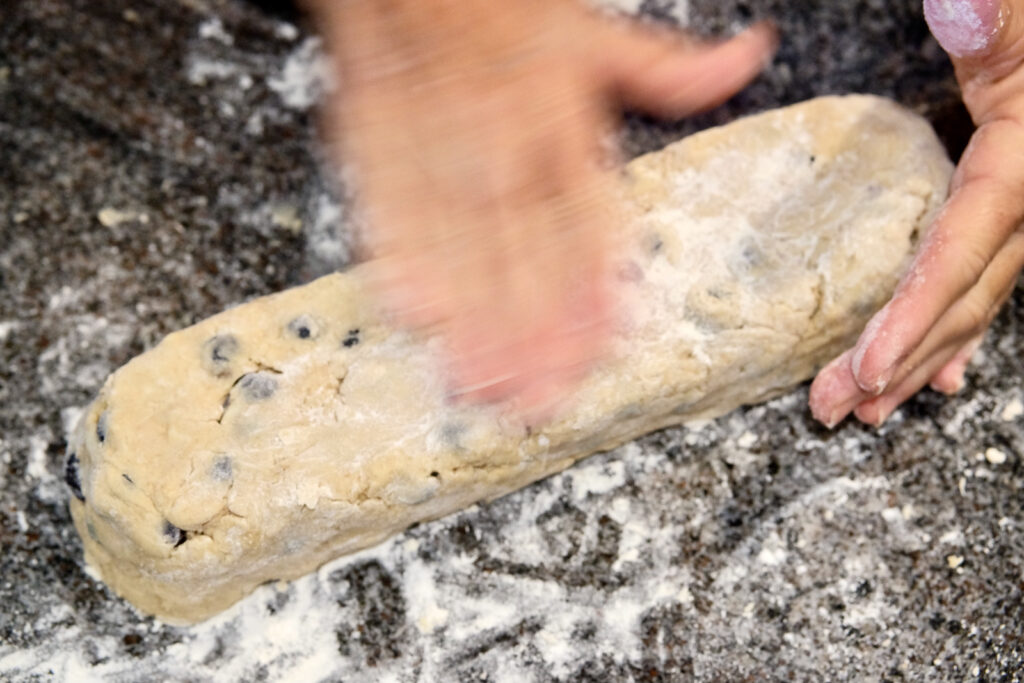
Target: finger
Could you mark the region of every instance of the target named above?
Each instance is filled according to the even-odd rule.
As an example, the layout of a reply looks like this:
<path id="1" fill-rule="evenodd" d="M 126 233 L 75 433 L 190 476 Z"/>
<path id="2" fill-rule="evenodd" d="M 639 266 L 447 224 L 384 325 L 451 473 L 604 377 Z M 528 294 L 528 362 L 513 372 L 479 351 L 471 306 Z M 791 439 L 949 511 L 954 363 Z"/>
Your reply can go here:
<path id="1" fill-rule="evenodd" d="M 575 204 L 559 206 L 560 201 L 540 203 L 538 207 L 550 220 L 551 230 L 564 236 L 550 250 L 557 255 L 554 285 L 535 292 L 544 298 L 533 305 L 546 313 L 548 317 L 539 316 L 520 353 L 524 354 L 522 365 L 531 374 L 516 409 L 530 413 L 553 414 L 568 390 L 606 352 L 611 325 L 612 298 L 608 284 L 608 254 L 610 242 L 608 235 L 608 218 L 605 210 L 609 190 L 607 179 L 592 168 L 569 171 L 570 167 L 580 162 L 569 162 L 564 171 L 572 174 L 564 176 L 565 181 L 574 176 L 583 181 L 584 186 L 567 192 L 564 199 Z"/>
<path id="2" fill-rule="evenodd" d="M 934 349 L 922 364 L 916 367 L 906 376 L 894 385 L 892 389 L 881 396 L 870 398 L 859 405 L 854 412 L 858 420 L 876 427 L 881 426 L 899 406 L 919 391 L 930 381 L 934 384 L 936 376 L 948 371 L 947 388 L 956 387 L 951 391 L 931 387 L 937 391 L 950 395 L 962 389 L 964 372 L 969 361 L 980 345 L 984 335 L 982 334 L 964 343 L 955 338 L 940 348 Z M 999 301 L 993 308 L 997 311 L 1006 298 Z"/>
<path id="3" fill-rule="evenodd" d="M 925 0 L 925 13 L 933 33 L 952 58 L 965 103 L 976 124 L 981 125 L 989 121 L 1010 116 L 1021 108 L 1020 96 L 1024 88 L 1024 12 L 1019 4 L 1008 0 Z"/>
<path id="4" fill-rule="evenodd" d="M 832 361 L 816 375 L 810 389 L 809 404 L 813 417 L 831 430 L 840 422 L 863 401 L 871 396 L 859 387 L 854 377 L 851 365 L 853 350 L 849 349 Z"/>
<path id="5" fill-rule="evenodd" d="M 925 18 L 932 33 L 944 49 L 953 56 L 962 57 L 985 53 L 992 47 L 997 38 L 1002 23 L 1001 12 L 1002 0 L 924 0 L 923 6 Z"/>
<path id="6" fill-rule="evenodd" d="M 976 286 L 944 316 L 905 364 L 894 386 L 900 385 L 900 402 L 893 403 L 890 395 L 883 403 L 890 412 L 910 394 L 903 395 L 916 380 L 906 380 L 915 370 L 937 355 L 945 354 L 943 364 L 931 364 L 932 374 L 924 374 L 913 391 L 918 389 L 954 355 L 971 338 L 984 330 L 1015 286 L 1017 274 L 1024 263 L 1024 234 L 1018 232 L 1014 234 L 994 260 Z M 834 360 L 821 371 L 812 383 L 809 402 L 814 417 L 831 429 L 858 406 L 871 400 L 875 395 L 862 389 L 854 376 L 852 360 L 855 350 L 851 349 Z M 878 415 L 872 412 L 870 423 L 875 423 Z"/>
<path id="7" fill-rule="evenodd" d="M 467 103 L 460 111 L 442 115 L 429 110 L 407 121 L 409 107 L 424 109 L 424 103 L 414 99 L 395 103 L 393 88 L 382 94 L 378 116 L 387 116 L 389 125 L 379 131 L 371 121 L 363 130 L 361 158 L 366 159 L 365 199 L 370 211 L 375 251 L 382 257 L 375 264 L 373 281 L 401 325 L 417 328 L 449 321 L 465 312 L 478 311 L 494 298 L 484 285 L 502 272 L 481 264 L 498 249 L 491 238 L 499 224 L 493 210 L 494 198 L 508 188 L 499 187 L 496 179 L 508 165 L 516 165 L 515 149 L 501 145 L 496 132 L 500 121 L 482 115 L 478 102 L 455 83 L 447 97 Z"/>
<path id="8" fill-rule="evenodd" d="M 976 286 L 947 312 L 901 369 L 890 390 L 858 407 L 858 417 L 871 424 L 879 425 L 904 401 L 919 390 L 946 365 L 953 362 L 959 350 L 986 330 L 1005 301 L 1015 288 L 1017 275 L 1024 264 L 1024 233 L 1017 232 L 999 253 Z"/>
<path id="9" fill-rule="evenodd" d="M 967 366 L 984 339 L 984 334 L 977 336 L 962 347 L 947 364 L 940 369 L 929 381 L 930 387 L 935 391 L 949 395 L 955 394 L 962 390 L 965 383 L 965 374 Z"/>
<path id="10" fill-rule="evenodd" d="M 610 308 L 606 285 L 608 240 L 604 208 L 609 194 L 605 175 L 597 170 L 595 142 L 604 126 L 592 113 L 580 112 L 527 147 L 533 157 L 515 165 L 523 175 L 510 192 L 499 193 L 492 211 L 498 219 L 493 256 L 486 273 L 479 274 L 491 288 L 492 305 L 482 307 L 477 316 L 459 315 L 453 331 L 454 346 L 460 356 L 456 370 L 459 395 L 470 401 L 503 401 L 519 394 L 516 410 L 528 412 L 537 404 L 552 401 L 598 357 L 607 331 L 604 321 Z"/>
<path id="11" fill-rule="evenodd" d="M 628 105 L 664 117 L 675 118 L 713 107 L 737 92 L 759 74 L 777 47 L 777 32 L 770 24 L 761 23 L 726 41 L 711 45 L 696 45 L 678 36 L 648 28 L 632 27 L 626 30 L 616 26 L 607 47 L 603 47 L 602 62 L 617 94 Z"/>
<path id="12" fill-rule="evenodd" d="M 436 255 L 404 251 L 373 259 L 366 264 L 367 280 L 372 291 L 379 296 L 384 309 L 398 326 L 413 329 L 427 329 L 451 317 L 454 304 L 447 295 L 443 282 L 436 274 L 437 268 L 429 263 Z"/>
<path id="13" fill-rule="evenodd" d="M 869 323 L 857 344 L 852 363 L 855 378 L 862 389 L 877 395 L 886 389 L 900 365 L 910 356 L 945 312 L 976 283 L 996 253 L 1018 227 L 1024 214 L 1024 127 L 1008 120 L 991 123 L 977 131 L 953 180 L 952 194 L 926 237 L 920 250 L 889 303 Z"/>
<path id="14" fill-rule="evenodd" d="M 396 148 L 395 143 L 381 143 L 368 160 L 363 189 L 367 223 L 372 228 L 367 241 L 375 257 L 369 268 L 369 284 L 382 298 L 383 302 L 401 326 L 416 328 L 427 327 L 451 316 L 453 302 L 443 276 L 445 258 L 476 221 L 469 206 L 444 201 L 444 177 L 439 178 L 435 168 L 446 164 L 446 157 L 431 153 L 436 162 L 433 172 L 422 172 L 411 148 Z"/>
<path id="15" fill-rule="evenodd" d="M 940 349 L 936 349 L 924 364 L 917 367 L 901 381 L 895 384 L 891 390 L 880 396 L 872 398 L 858 405 L 854 412 L 857 419 L 864 423 L 877 427 L 881 426 L 896 409 L 901 404 L 921 389 L 932 375 L 952 358 L 957 353 L 957 347 L 954 342 Z"/>

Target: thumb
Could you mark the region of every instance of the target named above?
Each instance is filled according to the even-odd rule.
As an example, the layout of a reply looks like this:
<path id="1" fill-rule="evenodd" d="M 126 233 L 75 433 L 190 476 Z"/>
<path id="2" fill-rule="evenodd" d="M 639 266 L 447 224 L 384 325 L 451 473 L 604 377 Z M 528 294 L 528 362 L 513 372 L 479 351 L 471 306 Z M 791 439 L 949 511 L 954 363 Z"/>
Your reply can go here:
<path id="1" fill-rule="evenodd" d="M 953 57 L 960 58 L 981 56 L 994 48 L 1005 22 L 1005 18 L 1001 0 L 924 0 L 924 14 L 930 30 L 942 47 Z"/>
<path id="2" fill-rule="evenodd" d="M 761 23 L 726 41 L 715 44 L 699 44 L 679 36 L 645 27 L 614 25 L 612 40 L 605 44 L 604 63 L 613 88 L 624 104 L 661 116 L 676 118 L 720 104 L 744 86 L 760 72 L 775 51 L 777 40 L 776 30 L 767 23 Z"/>
<path id="3" fill-rule="evenodd" d="M 965 102 L 979 125 L 992 116 L 1000 114 L 999 108 L 1015 98 L 1024 84 L 1024 4 L 1020 0 L 923 0 L 925 18 L 934 37 L 952 58 L 963 93 Z"/>

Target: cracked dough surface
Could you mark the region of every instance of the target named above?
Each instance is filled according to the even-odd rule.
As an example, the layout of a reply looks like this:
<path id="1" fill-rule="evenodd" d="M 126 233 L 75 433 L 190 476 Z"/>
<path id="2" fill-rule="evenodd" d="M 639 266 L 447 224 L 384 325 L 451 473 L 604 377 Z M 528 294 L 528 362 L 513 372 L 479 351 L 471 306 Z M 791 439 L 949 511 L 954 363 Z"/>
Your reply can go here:
<path id="1" fill-rule="evenodd" d="M 615 339 L 619 354 L 587 379 L 568 413 L 543 428 L 526 430 L 485 409 L 449 407 L 434 367 L 435 344 L 391 329 L 368 302 L 359 267 L 242 305 L 175 333 L 113 374 L 81 419 L 70 442 L 65 476 L 72 491 L 71 511 L 89 562 L 115 591 L 145 611 L 179 624 L 201 620 L 226 608 L 265 581 L 299 577 L 331 559 L 376 543 L 418 521 L 435 518 L 482 500 L 493 499 L 653 429 L 716 415 L 785 392 L 853 341 L 868 318 L 888 298 L 918 237 L 943 199 L 952 167 L 928 123 L 894 104 L 873 96 L 820 98 L 709 130 L 629 163 L 621 207 L 630 238 L 619 281 L 631 318 Z"/>

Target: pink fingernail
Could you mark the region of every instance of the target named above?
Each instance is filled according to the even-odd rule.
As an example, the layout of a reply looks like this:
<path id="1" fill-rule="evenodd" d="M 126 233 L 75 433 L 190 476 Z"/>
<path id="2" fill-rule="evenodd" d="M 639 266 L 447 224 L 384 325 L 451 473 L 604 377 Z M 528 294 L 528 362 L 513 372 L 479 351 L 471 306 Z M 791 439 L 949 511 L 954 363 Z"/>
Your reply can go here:
<path id="1" fill-rule="evenodd" d="M 826 412 L 826 407 L 818 404 L 812 397 L 809 407 L 813 418 L 827 428 L 832 429 L 835 424 L 835 411 L 829 407 Z"/>
<path id="2" fill-rule="evenodd" d="M 851 371 L 857 384 L 863 391 L 877 396 L 884 392 L 894 375 L 901 356 L 900 335 L 893 332 L 886 324 L 890 316 L 893 302 L 890 301 L 870 319 L 854 348 L 850 362 Z M 873 378 L 863 376 L 862 365 L 868 350 L 877 344 L 881 349 L 873 355 L 880 356 L 887 364 L 885 370 Z M 881 365 L 878 358 L 875 358 L 875 366 Z"/>
<path id="3" fill-rule="evenodd" d="M 966 383 L 963 372 L 950 383 L 932 382 L 929 385 L 932 390 L 945 395 L 950 396 L 954 395 L 962 391 Z"/>
<path id="4" fill-rule="evenodd" d="M 841 409 L 831 408 L 826 413 L 823 407 L 817 406 L 811 406 L 812 417 L 826 428 L 830 430 L 834 429 L 846 416 L 848 412 Z"/>
<path id="5" fill-rule="evenodd" d="M 878 428 L 882 426 L 887 421 L 894 411 L 892 410 L 887 410 L 889 411 L 879 412 L 873 425 L 874 427 Z"/>
<path id="6" fill-rule="evenodd" d="M 924 14 L 930 30 L 942 47 L 950 54 L 959 57 L 980 53 L 989 47 L 1002 25 L 1001 0 L 924 0 Z"/>
<path id="7" fill-rule="evenodd" d="M 854 411 L 858 420 L 870 426 L 877 428 L 882 426 L 891 414 L 892 411 L 883 411 L 879 410 L 873 417 L 869 417 L 868 412 L 868 408 L 862 406 Z"/>
<path id="8" fill-rule="evenodd" d="M 880 395 L 885 391 L 895 374 L 896 368 L 896 362 L 889 366 L 871 381 L 864 379 L 861 372 L 861 365 L 867 350 L 870 343 L 865 343 L 857 349 L 852 358 L 851 365 L 854 377 L 859 387 L 864 391 L 876 396 Z"/>
<path id="9" fill-rule="evenodd" d="M 811 386 L 809 405 L 813 417 L 827 428 L 832 429 L 845 418 L 849 411 L 848 405 L 851 399 L 856 397 L 851 394 L 851 387 L 855 393 L 857 388 L 850 370 L 850 358 L 853 350 L 848 350 L 827 364 L 818 374 Z"/>
<path id="10" fill-rule="evenodd" d="M 869 388 L 877 395 L 881 395 L 887 389 L 895 374 L 896 369 L 896 365 L 891 365 L 884 370 L 878 377 L 873 387 Z"/>

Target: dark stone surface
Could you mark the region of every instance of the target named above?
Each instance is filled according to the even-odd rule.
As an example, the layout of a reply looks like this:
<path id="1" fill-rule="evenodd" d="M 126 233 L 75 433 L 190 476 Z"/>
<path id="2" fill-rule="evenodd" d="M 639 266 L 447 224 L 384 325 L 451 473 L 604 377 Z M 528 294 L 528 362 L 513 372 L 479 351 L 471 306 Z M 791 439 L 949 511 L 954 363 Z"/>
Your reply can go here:
<path id="1" fill-rule="evenodd" d="M 805 390 L 697 428 L 662 431 L 497 502 L 413 529 L 393 541 L 288 586 L 268 586 L 221 617 L 194 628 L 173 628 L 137 614 L 86 573 L 65 504 L 64 431 L 111 371 L 170 332 L 237 302 L 299 283 L 345 263 L 345 195 L 321 165 L 307 79 L 316 51 L 292 10 L 270 1 L 259 8 L 231 0 L 154 0 L 129 4 L 108 0 L 6 0 L 0 8 L 0 567 L 0 678 L 19 681 L 411 680 L 1019 680 L 1024 661 L 1023 419 L 1021 415 L 1024 296 L 1020 289 L 1000 316 L 962 395 L 950 401 L 926 391 L 878 431 L 849 424 L 829 433 L 809 420 Z M 647 0 L 627 4 L 655 20 L 682 23 L 716 36 L 758 18 L 774 18 L 784 35 L 778 59 L 755 85 L 717 111 L 672 126 L 630 116 L 623 141 L 630 155 L 741 114 L 825 93 L 872 92 L 894 97 L 930 117 L 955 156 L 970 132 L 946 59 L 927 33 L 916 1 Z"/>

